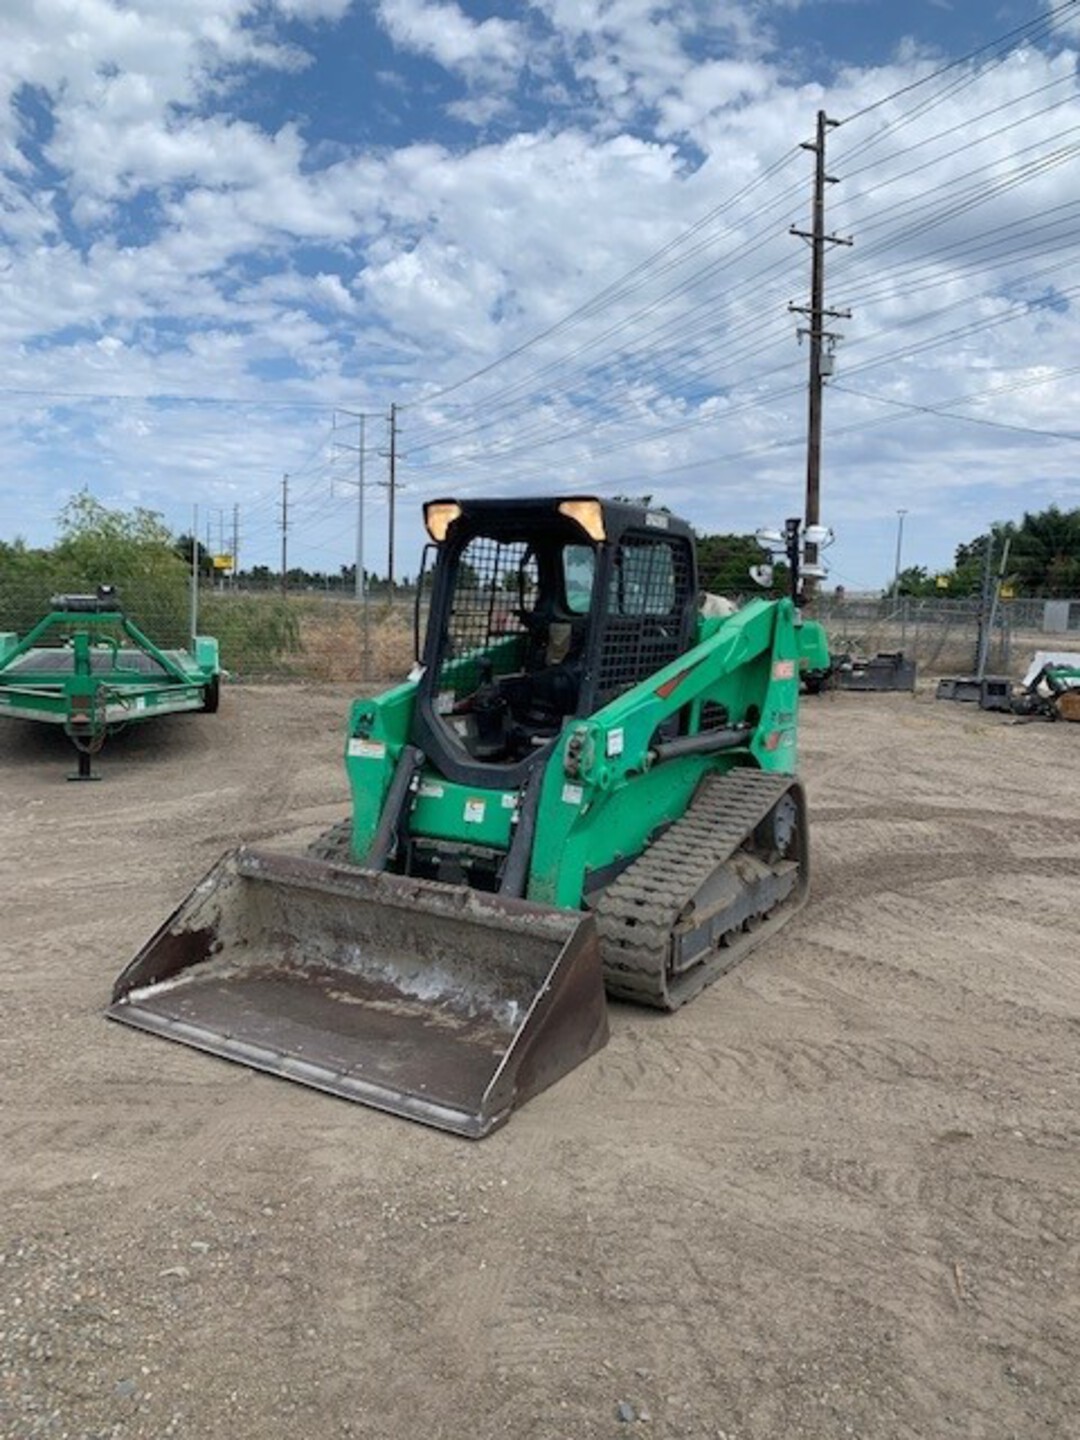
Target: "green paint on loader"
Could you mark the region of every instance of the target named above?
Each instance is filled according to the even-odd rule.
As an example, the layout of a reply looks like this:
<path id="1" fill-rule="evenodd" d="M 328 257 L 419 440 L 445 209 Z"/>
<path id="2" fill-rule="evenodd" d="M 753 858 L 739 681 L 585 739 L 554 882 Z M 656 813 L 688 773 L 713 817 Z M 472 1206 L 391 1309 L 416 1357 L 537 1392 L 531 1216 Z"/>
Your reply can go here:
<path id="1" fill-rule="evenodd" d="M 487 1134 L 529 1096 L 579 1064 L 607 1040 L 605 990 L 669 1010 L 685 1001 L 783 926 L 805 900 L 808 871 L 805 804 L 796 774 L 800 673 L 815 650 L 792 600 L 753 601 L 730 616 L 701 618 L 693 531 L 669 513 L 588 497 L 439 502 L 424 507 L 435 552 L 425 644 L 409 681 L 351 706 L 344 748 L 352 814 L 303 860 L 244 850 L 217 865 L 119 978 L 109 1013 L 113 1018 L 325 1090 L 468 1136 Z"/>

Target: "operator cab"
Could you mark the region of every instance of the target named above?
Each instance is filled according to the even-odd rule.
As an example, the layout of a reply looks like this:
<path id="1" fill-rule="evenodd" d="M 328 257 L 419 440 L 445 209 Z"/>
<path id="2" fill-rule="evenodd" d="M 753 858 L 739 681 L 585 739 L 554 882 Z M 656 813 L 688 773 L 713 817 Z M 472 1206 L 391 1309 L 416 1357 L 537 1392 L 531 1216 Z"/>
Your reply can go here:
<path id="1" fill-rule="evenodd" d="M 433 502 L 424 509 L 429 531 L 437 546 L 413 740 L 451 778 L 470 784 L 519 785 L 539 755 L 547 753 L 571 718 L 588 715 L 680 654 L 692 643 L 697 586 L 690 528 L 665 513 L 596 499 Z"/>

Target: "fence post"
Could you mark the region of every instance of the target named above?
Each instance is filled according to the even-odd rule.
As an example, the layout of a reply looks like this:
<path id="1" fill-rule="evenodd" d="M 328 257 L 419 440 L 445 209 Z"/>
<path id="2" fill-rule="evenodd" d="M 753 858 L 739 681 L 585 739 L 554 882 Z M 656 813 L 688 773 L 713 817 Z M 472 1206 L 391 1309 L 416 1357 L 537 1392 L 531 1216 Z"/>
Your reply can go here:
<path id="1" fill-rule="evenodd" d="M 190 577 L 190 652 L 194 655 L 196 648 L 196 640 L 198 625 L 198 557 L 199 553 L 198 538 L 198 504 L 193 506 L 192 551 L 192 565 Z"/>

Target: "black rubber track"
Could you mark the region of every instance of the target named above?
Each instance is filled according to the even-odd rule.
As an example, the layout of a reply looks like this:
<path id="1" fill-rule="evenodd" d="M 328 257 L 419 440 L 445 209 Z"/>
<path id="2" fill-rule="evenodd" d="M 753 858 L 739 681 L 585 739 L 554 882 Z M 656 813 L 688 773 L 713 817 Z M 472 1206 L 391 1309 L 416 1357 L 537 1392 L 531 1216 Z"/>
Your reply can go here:
<path id="1" fill-rule="evenodd" d="M 678 820 L 605 890 L 593 907 L 597 919 L 606 988 L 612 996 L 668 1010 L 677 1008 L 734 965 L 782 925 L 804 902 L 806 890 L 805 804 L 801 788 L 791 776 L 748 769 L 738 769 L 703 780 L 684 816 Z M 751 930 L 733 927 L 725 943 L 700 964 L 675 978 L 668 975 L 674 926 L 703 885 L 743 845 L 778 802 L 789 793 L 796 802 L 799 832 L 791 853 L 800 857 L 803 872 L 794 893 Z"/>
<path id="2" fill-rule="evenodd" d="M 313 858 L 340 864 L 354 864 L 351 853 L 352 820 L 348 817 L 336 823 L 308 845 L 307 854 Z"/>

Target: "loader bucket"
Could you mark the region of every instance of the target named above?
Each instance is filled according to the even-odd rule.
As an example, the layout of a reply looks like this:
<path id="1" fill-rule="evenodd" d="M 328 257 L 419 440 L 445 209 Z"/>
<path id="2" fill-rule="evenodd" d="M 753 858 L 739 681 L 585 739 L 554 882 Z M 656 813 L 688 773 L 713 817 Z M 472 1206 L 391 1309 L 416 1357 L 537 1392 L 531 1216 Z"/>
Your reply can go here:
<path id="1" fill-rule="evenodd" d="M 243 848 L 221 859 L 119 976 L 107 1014 L 113 1019 L 325 1091 L 476 1139 L 505 1122 L 512 1110 L 603 1047 L 608 1034 L 601 966 L 593 920 L 587 916 L 468 890 L 315 860 Z"/>

